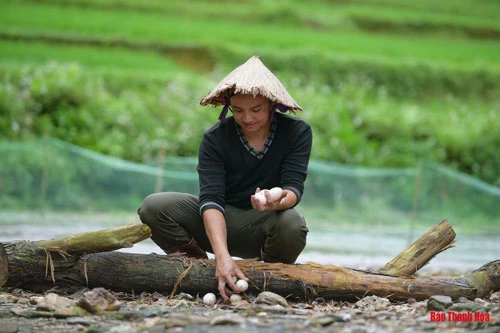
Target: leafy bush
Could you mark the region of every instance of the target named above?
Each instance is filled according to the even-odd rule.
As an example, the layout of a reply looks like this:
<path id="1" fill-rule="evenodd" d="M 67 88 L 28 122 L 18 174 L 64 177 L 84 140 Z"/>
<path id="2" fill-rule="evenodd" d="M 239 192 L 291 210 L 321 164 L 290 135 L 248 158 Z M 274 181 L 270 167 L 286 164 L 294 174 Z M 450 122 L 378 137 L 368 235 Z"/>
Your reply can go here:
<path id="1" fill-rule="evenodd" d="M 219 110 L 201 107 L 198 102 L 217 82 L 184 75 L 175 79 L 155 79 L 123 77 L 86 72 L 80 65 L 49 63 L 42 66 L 25 67 L 21 70 L 1 70 L 0 109 L 5 116 L 0 118 L 1 140 L 23 141 L 46 136 L 50 136 L 106 154 L 138 162 L 149 162 L 161 154 L 168 156 L 196 156 L 199 142 L 203 131 L 216 121 Z M 331 81 L 321 79 L 311 80 L 294 72 L 280 71 L 279 76 L 304 109 L 298 116 L 310 122 L 314 130 L 313 158 L 350 164 L 380 167 L 414 167 L 424 158 L 457 168 L 493 184 L 500 185 L 500 156 L 495 152 L 500 140 L 498 112 L 498 101 L 457 95 L 448 92 L 441 98 L 403 97 L 388 93 L 389 89 L 366 76 L 350 74 Z"/>

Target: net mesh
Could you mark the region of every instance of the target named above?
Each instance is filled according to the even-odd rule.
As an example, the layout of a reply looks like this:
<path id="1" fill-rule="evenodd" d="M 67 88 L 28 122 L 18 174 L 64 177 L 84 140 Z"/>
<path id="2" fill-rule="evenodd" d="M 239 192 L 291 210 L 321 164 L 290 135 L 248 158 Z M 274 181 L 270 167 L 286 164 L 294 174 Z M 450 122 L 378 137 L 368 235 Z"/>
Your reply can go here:
<path id="1" fill-rule="evenodd" d="M 446 217 L 456 226 L 472 229 L 498 228 L 496 221 L 500 215 L 500 189 L 441 165 L 425 161 L 413 168 L 383 169 L 365 168 L 311 160 L 303 198 L 298 208 L 314 228 L 344 224 L 373 225 L 377 224 L 406 226 L 419 225 L 433 225 Z M 0 213 L 9 213 L 12 219 L 12 212 L 40 211 L 61 212 L 135 212 L 147 194 L 160 191 L 174 191 L 198 194 L 197 158 L 188 157 L 160 157 L 148 164 L 138 164 L 107 156 L 54 139 L 47 138 L 36 141 L 19 143 L 7 142 L 0 143 Z"/>

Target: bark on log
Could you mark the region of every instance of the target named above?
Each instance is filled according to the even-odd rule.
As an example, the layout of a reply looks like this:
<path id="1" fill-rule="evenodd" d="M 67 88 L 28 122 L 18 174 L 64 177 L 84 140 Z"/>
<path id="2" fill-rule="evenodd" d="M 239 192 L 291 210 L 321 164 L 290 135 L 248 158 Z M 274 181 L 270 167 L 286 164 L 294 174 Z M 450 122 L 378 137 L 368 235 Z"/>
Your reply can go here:
<path id="1" fill-rule="evenodd" d="M 277 263 L 266 263 L 250 260 L 238 260 L 238 266 L 250 280 L 248 292 L 273 291 L 285 297 L 291 296 L 301 299 L 320 297 L 327 299 L 336 299 L 349 300 L 371 295 L 376 295 L 393 299 L 405 300 L 411 297 L 420 300 L 437 294 L 450 296 L 454 299 L 462 296 L 472 299 L 477 296 L 476 289 L 468 286 L 429 279 L 396 277 L 335 266 L 326 266 L 315 264 L 290 265 Z M 173 259 L 160 255 L 156 256 L 119 253 L 101 253 L 90 256 L 88 263 L 89 288 L 100 286 L 111 289 L 115 288 L 130 292 L 132 286 L 135 292 L 154 291 L 170 293 L 180 274 L 191 266 L 181 283 L 178 291 L 201 295 L 207 292 L 217 292 L 217 283 L 214 278 L 215 270 L 214 261 L 182 259 Z M 102 267 L 108 267 L 115 272 L 114 276 L 102 276 Z M 125 269 L 123 263 L 128 261 L 134 262 Z"/>
<path id="2" fill-rule="evenodd" d="M 140 293 L 144 291 L 148 292 L 171 293 L 175 291 L 201 295 L 207 292 L 217 292 L 217 283 L 214 277 L 215 271 L 214 261 L 192 259 L 180 256 L 149 254 L 137 254 L 117 252 L 107 252 L 84 255 L 68 251 L 66 255 L 60 251 L 52 253 L 52 261 L 54 268 L 54 283 L 47 271 L 47 251 L 40 247 L 40 242 L 19 241 L 19 242 L 0 243 L 0 287 L 20 287 L 37 291 L 45 291 L 55 286 L 76 289 L 102 287 L 116 291 Z M 399 277 L 334 266 L 326 266 L 312 263 L 294 265 L 267 263 L 251 260 L 238 260 L 238 265 L 250 280 L 248 292 L 272 291 L 287 297 L 306 299 L 317 297 L 348 300 L 374 295 L 400 300 L 411 298 L 421 300 L 437 294 L 450 296 L 454 299 L 464 296 L 470 299 L 487 296 L 489 293 L 500 289 L 500 261 L 493 262 L 460 278 L 425 278 Z"/>
<path id="3" fill-rule="evenodd" d="M 453 247 L 453 242 L 456 235 L 448 220 L 444 219 L 438 224 L 432 228 L 418 239 L 379 270 L 380 273 L 396 276 L 411 276 L 426 264 L 435 256 L 439 253 Z"/>
<path id="4" fill-rule="evenodd" d="M 14 285 L 35 287 L 39 282 L 41 290 L 47 287 L 45 281 L 49 274 L 53 285 L 55 281 L 55 270 L 65 271 L 80 259 L 81 254 L 85 258 L 87 253 L 92 253 L 106 251 L 111 251 L 126 247 L 131 247 L 135 243 L 139 242 L 151 236 L 151 231 L 149 227 L 143 224 L 136 224 L 103 230 L 72 235 L 67 237 L 35 242 L 21 241 L 0 244 L 0 287 L 4 286 L 13 276 L 17 281 Z M 73 276 L 76 272 L 71 273 L 63 278 L 69 280 L 67 284 L 63 281 L 63 285 L 72 285 L 71 281 L 78 281 L 77 277 Z M 40 271 L 42 263 L 45 270 Z"/>

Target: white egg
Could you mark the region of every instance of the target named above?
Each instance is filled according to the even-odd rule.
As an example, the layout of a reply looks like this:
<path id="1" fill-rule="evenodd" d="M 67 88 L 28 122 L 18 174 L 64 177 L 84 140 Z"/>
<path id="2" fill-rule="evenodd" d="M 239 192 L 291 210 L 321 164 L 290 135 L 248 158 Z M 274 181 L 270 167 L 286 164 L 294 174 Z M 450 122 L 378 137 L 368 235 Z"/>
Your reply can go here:
<path id="1" fill-rule="evenodd" d="M 242 297 L 238 294 L 232 294 L 230 297 L 230 302 L 235 302 L 242 301 Z"/>
<path id="2" fill-rule="evenodd" d="M 281 198 L 282 194 L 283 194 L 283 190 L 279 187 L 274 187 L 269 190 L 272 200 L 275 201 Z"/>
<path id="3" fill-rule="evenodd" d="M 248 284 L 247 281 L 243 280 L 239 280 L 236 282 L 236 286 L 237 286 L 239 291 L 241 292 L 245 292 L 248 288 Z"/>
<path id="4" fill-rule="evenodd" d="M 262 191 L 255 194 L 255 198 L 259 200 L 259 202 L 263 205 L 267 203 L 267 201 L 263 192 Z"/>
<path id="5" fill-rule="evenodd" d="M 209 305 L 214 305 L 216 301 L 216 297 L 215 294 L 211 293 L 208 293 L 203 296 L 203 303 Z"/>

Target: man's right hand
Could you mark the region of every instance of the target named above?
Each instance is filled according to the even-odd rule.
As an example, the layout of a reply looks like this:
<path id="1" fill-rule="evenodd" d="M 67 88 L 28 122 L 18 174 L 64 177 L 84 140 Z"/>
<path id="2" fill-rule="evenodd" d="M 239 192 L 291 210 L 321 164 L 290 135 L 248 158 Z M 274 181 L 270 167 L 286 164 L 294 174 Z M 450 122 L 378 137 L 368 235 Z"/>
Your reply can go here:
<path id="1" fill-rule="evenodd" d="M 221 211 L 214 209 L 207 209 L 203 214 L 205 228 L 215 256 L 216 264 L 216 269 L 215 276 L 218 282 L 218 289 L 225 302 L 231 294 L 238 291 L 233 278 L 248 280 L 236 264 L 230 255 L 227 246 L 227 236 L 225 219 Z"/>
<path id="2" fill-rule="evenodd" d="M 233 279 L 234 276 L 238 280 L 240 279 L 248 281 L 248 279 L 242 272 L 239 268 L 234 260 L 228 255 L 220 258 L 216 258 L 216 271 L 215 276 L 218 281 L 218 289 L 222 298 L 226 301 L 232 293 L 240 293 Z"/>

